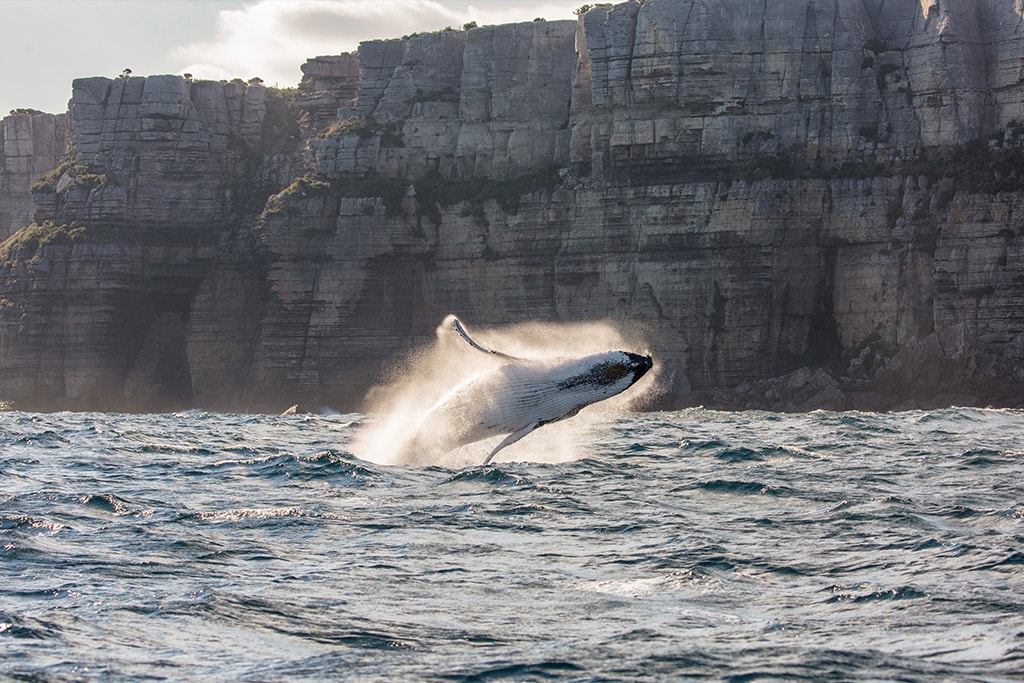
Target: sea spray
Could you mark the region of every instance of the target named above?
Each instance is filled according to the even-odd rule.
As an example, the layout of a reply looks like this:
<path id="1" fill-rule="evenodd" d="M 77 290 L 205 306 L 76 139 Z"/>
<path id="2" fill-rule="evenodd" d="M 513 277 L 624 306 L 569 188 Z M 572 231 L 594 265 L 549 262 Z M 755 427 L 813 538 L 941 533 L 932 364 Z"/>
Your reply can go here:
<path id="1" fill-rule="evenodd" d="M 530 323 L 478 330 L 488 347 L 502 352 L 496 355 L 475 350 L 455 333 L 451 315 L 437 327 L 435 343 L 398 360 L 390 373 L 390 381 L 370 391 L 365 409 L 371 416 L 357 434 L 351 446 L 353 452 L 361 458 L 384 464 L 411 464 L 459 467 L 480 463 L 502 438 L 497 437 L 442 451 L 419 448 L 422 443 L 443 443 L 450 424 L 438 424 L 432 410 L 471 384 L 483 381 L 509 360 L 502 355 L 546 362 L 620 349 L 645 347 L 644 341 L 624 335 L 618 327 L 609 322 L 565 323 Z M 655 384 L 646 379 L 626 396 L 619 396 L 589 407 L 571 419 L 550 424 L 528 436 L 528 448 L 516 443 L 502 451 L 499 459 L 559 462 L 577 459 L 585 455 L 578 443 L 600 423 L 613 418 L 644 397 Z"/>

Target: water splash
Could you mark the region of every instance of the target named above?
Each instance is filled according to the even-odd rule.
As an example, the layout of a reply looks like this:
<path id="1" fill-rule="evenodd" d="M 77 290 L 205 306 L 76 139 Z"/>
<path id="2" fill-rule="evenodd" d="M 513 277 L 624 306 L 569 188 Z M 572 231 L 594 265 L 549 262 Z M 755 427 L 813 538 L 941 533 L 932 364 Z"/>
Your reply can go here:
<path id="1" fill-rule="evenodd" d="M 465 445 L 443 453 L 419 451 L 411 444 L 418 439 L 441 441 L 450 425 L 436 424 L 426 418 L 434 408 L 471 383 L 479 380 L 503 365 L 507 360 L 472 348 L 452 329 L 453 316 L 449 316 L 437 327 L 435 343 L 399 360 L 392 369 L 390 381 L 371 390 L 367 397 L 366 411 L 371 416 L 362 426 L 351 443 L 351 451 L 362 459 L 383 464 L 407 464 L 438 465 L 457 468 L 481 463 L 503 437 L 497 437 Z M 644 349 L 647 344 L 641 339 L 625 335 L 620 328 L 609 322 L 582 323 L 530 323 L 476 330 L 476 339 L 487 347 L 515 357 L 543 361 L 572 358 L 614 350 Z M 645 397 L 653 385 L 652 377 L 646 376 L 626 393 L 587 407 L 573 418 L 544 426 L 496 455 L 498 461 L 562 462 L 585 457 L 584 441 L 600 423 L 606 423 Z"/>

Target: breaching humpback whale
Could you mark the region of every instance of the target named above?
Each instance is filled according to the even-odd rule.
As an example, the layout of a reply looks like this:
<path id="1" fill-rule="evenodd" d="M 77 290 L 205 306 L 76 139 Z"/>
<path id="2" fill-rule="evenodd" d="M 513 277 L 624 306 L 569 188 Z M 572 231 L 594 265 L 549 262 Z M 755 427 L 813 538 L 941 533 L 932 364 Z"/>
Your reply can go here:
<path id="1" fill-rule="evenodd" d="M 542 426 L 574 416 L 584 407 L 620 394 L 631 386 L 653 367 L 651 356 L 619 351 L 605 352 L 574 359 L 533 359 L 519 358 L 486 347 L 473 340 L 456 317 L 450 315 L 445 321 L 470 347 L 503 361 L 501 366 L 458 387 L 427 412 L 415 437 L 406 449 L 411 460 L 422 460 L 423 456 L 438 455 L 467 444 L 501 435 L 506 436 L 487 456 L 483 463 L 488 464 L 498 452 Z"/>

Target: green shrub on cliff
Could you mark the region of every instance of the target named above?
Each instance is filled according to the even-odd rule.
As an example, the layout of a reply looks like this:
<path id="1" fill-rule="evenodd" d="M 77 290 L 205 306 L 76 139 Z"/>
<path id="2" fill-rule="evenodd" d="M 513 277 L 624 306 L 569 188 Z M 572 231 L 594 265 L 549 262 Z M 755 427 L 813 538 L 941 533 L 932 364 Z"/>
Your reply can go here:
<path id="1" fill-rule="evenodd" d="M 407 185 L 401 181 L 374 176 L 368 177 L 347 177 L 328 180 L 313 174 L 309 174 L 295 179 L 290 185 L 269 199 L 261 217 L 280 215 L 298 215 L 298 211 L 295 207 L 296 200 L 313 197 L 358 198 L 380 198 L 384 204 L 386 215 L 393 216 L 399 212 L 402 198 L 407 190 Z"/>
<path id="2" fill-rule="evenodd" d="M 266 156 L 292 153 L 303 141 L 299 123 L 301 111 L 294 102 L 298 94 L 297 88 L 264 87 L 266 112 L 263 122 L 263 133 L 259 152 Z M 247 144 L 242 144 L 243 149 L 247 149 Z"/>
<path id="3" fill-rule="evenodd" d="M 32 193 L 48 191 L 54 191 L 59 180 L 66 172 L 74 166 L 73 160 L 65 160 L 56 167 L 45 174 L 36 181 L 30 189 Z"/>
<path id="4" fill-rule="evenodd" d="M 283 199 L 288 199 L 296 197 L 302 197 L 317 196 L 329 193 L 331 190 L 331 184 L 312 175 L 307 175 L 295 179 L 290 185 L 280 192 L 277 196 Z"/>
<path id="5" fill-rule="evenodd" d="M 75 164 L 73 160 L 66 160 L 44 175 L 32 185 L 31 192 L 55 192 L 58 182 L 65 176 L 69 177 L 68 189 L 85 189 L 89 190 L 104 187 L 109 184 L 108 176 L 104 173 L 97 172 L 88 166 Z"/>
<path id="6" fill-rule="evenodd" d="M 85 241 L 88 235 L 85 227 L 73 224 L 56 224 L 51 221 L 46 221 L 41 224 L 34 223 L 20 230 L 12 235 L 0 245 L 0 262 L 8 263 L 35 256 L 40 248 L 54 244 L 72 244 Z"/>
<path id="7" fill-rule="evenodd" d="M 93 173 L 83 170 L 74 176 L 68 189 L 93 189 L 105 187 L 108 183 L 108 178 L 106 174 L 100 173 Z"/>
<path id="8" fill-rule="evenodd" d="M 288 213 L 292 213 L 291 204 L 298 199 L 325 195 L 331 192 L 331 184 L 312 175 L 305 175 L 297 178 L 288 186 L 268 199 L 266 206 L 262 213 L 263 217 Z"/>
<path id="9" fill-rule="evenodd" d="M 574 10 L 574 14 L 578 16 L 585 14 L 592 9 L 597 8 L 609 8 L 614 5 L 611 3 L 598 3 L 594 4 L 585 4 L 581 6 Z"/>
<path id="10" fill-rule="evenodd" d="M 343 137 L 351 135 L 355 135 L 364 140 L 380 135 L 380 147 L 404 147 L 404 142 L 401 131 L 402 125 L 399 121 L 386 124 L 382 124 L 372 118 L 360 116 L 354 116 L 335 123 L 319 134 L 319 138 L 326 138 Z"/>
<path id="11" fill-rule="evenodd" d="M 371 118 L 360 116 L 353 116 L 335 123 L 318 136 L 324 138 L 342 137 L 350 135 L 356 135 L 361 139 L 368 139 L 380 131 L 380 124 Z"/>

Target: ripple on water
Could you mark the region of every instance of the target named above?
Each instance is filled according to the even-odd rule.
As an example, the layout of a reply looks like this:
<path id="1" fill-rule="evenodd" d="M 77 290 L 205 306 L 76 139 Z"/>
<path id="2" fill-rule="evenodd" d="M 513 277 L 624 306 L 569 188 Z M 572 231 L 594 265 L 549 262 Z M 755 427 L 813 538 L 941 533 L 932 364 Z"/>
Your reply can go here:
<path id="1" fill-rule="evenodd" d="M 554 464 L 523 461 L 471 467 L 389 467 L 360 460 L 348 452 L 357 419 L 328 416 L 298 417 L 215 415 L 0 414 L 0 648 L 0 677 L 23 680 L 136 679 L 217 680 L 555 680 L 1018 680 L 1024 619 L 1024 482 L 1019 475 L 1024 412 L 958 410 L 902 413 L 729 413 L 692 409 L 609 419 L 580 450 L 580 459 Z"/>
<path id="2" fill-rule="evenodd" d="M 698 483 L 696 487 L 709 493 L 769 496 L 792 496 L 794 492 L 786 487 L 763 483 L 755 481 L 715 479 Z"/>

